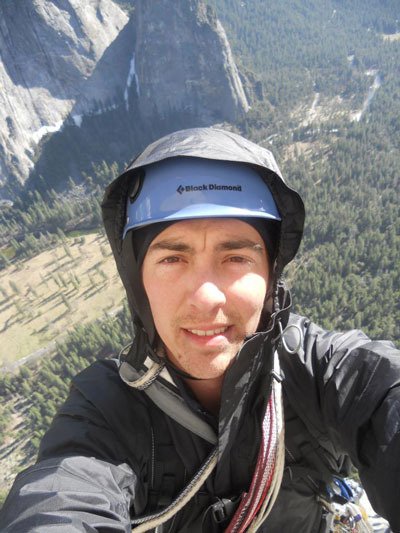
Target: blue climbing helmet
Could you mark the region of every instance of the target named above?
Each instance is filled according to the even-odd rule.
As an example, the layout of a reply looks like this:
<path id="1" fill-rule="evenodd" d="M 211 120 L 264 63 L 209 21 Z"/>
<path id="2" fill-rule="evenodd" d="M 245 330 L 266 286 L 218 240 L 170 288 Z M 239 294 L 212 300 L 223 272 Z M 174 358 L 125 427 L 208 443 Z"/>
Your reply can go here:
<path id="1" fill-rule="evenodd" d="M 267 219 L 280 222 L 281 217 L 271 192 L 260 175 L 250 166 L 243 163 L 194 157 L 173 157 L 143 167 L 133 184 L 127 199 L 126 214 L 126 221 L 123 231 L 123 239 L 130 230 L 135 230 L 155 223 L 201 218 L 233 217 Z"/>

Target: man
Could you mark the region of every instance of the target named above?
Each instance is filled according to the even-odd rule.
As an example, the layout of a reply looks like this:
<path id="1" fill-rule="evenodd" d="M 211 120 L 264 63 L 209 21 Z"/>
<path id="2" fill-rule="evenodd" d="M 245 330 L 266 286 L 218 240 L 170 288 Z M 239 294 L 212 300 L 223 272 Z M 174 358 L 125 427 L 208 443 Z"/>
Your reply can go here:
<path id="1" fill-rule="evenodd" d="M 267 531 L 271 533 L 309 533 L 330 531 L 334 500 L 346 499 L 339 478 L 349 473 L 349 458 L 355 464 L 375 509 L 388 519 L 394 531 L 400 531 L 400 355 L 390 342 L 371 342 L 362 332 L 325 332 L 305 318 L 290 314 L 290 297 L 280 277 L 285 266 L 294 258 L 301 240 L 305 212 L 299 195 L 285 184 L 270 152 L 232 133 L 216 129 L 201 128 L 173 133 L 149 146 L 107 190 L 103 204 L 105 226 L 127 294 L 135 328 L 133 344 L 121 354 L 120 359 L 97 362 L 75 378 L 71 392 L 43 440 L 37 464 L 17 478 L 0 517 L 1 532 L 144 531 Z M 363 521 L 356 511 L 351 519 L 353 531 L 362 531 Z"/>

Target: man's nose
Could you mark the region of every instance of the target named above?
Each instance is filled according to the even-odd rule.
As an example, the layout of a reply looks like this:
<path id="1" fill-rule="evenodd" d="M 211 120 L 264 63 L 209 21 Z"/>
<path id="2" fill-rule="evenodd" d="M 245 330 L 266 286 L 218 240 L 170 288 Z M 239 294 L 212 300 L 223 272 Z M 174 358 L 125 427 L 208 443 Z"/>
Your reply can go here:
<path id="1" fill-rule="evenodd" d="M 220 286 L 214 281 L 201 281 L 192 291 L 188 298 L 189 303 L 192 307 L 204 312 L 222 306 L 226 303 L 226 297 L 224 292 Z"/>

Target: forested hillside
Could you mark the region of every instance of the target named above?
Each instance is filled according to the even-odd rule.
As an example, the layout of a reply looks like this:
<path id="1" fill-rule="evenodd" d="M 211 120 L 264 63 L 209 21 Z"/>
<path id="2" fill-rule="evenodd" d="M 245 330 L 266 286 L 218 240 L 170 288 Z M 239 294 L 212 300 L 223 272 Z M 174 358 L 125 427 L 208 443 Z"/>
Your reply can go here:
<path id="1" fill-rule="evenodd" d="M 392 338 L 400 345 L 400 210 L 399 206 L 400 130 L 400 86 L 399 79 L 400 51 L 398 8 L 397 2 L 361 1 L 298 1 L 288 2 L 255 0 L 250 1 L 227 0 L 213 3 L 227 30 L 239 60 L 262 80 L 264 102 L 253 109 L 243 127 L 252 138 L 262 142 L 274 152 L 289 182 L 299 190 L 306 202 L 307 214 L 305 239 L 296 263 L 289 276 L 293 289 L 296 310 L 311 316 L 324 326 L 342 328 L 361 327 L 374 337 Z"/>
<path id="2" fill-rule="evenodd" d="M 226 29 L 239 62 L 247 68 L 253 70 L 263 81 L 265 97 L 283 117 L 287 114 L 288 108 L 292 108 L 298 100 L 308 96 L 314 89 L 334 96 L 353 97 L 360 102 L 368 85 L 364 72 L 368 68 L 379 68 L 385 71 L 390 65 L 396 66 L 396 56 L 393 50 L 393 42 L 383 40 L 383 34 L 393 34 L 400 30 L 398 15 L 398 5 L 396 1 L 362 0 L 341 1 L 335 0 L 292 0 L 288 1 L 270 0 L 266 2 L 262 0 L 207 0 L 214 6 Z M 354 62 L 349 62 L 349 56 L 354 56 Z"/>
<path id="3" fill-rule="evenodd" d="M 209 0 L 224 24 L 240 69 L 258 88 L 259 96 L 245 118 L 236 124 L 227 125 L 272 150 L 290 184 L 299 190 L 306 203 L 307 215 L 304 241 L 297 259 L 286 274 L 292 288 L 296 311 L 307 315 L 326 327 L 363 329 L 374 338 L 389 338 L 400 347 L 400 197 L 400 44 L 397 0 L 268 0 Z M 53 359 L 36 368 L 24 369 L 19 377 L 1 376 L 0 439 L 6 437 L 12 416 L 16 413 L 24 421 L 17 433 L 27 458 L 35 453 L 40 437 L 67 391 L 70 377 L 94 358 L 114 354 L 130 337 L 129 318 L 125 309 L 121 314 L 72 333 L 61 345 Z M 4 268 L 54 245 L 57 228 L 67 232 L 100 226 L 99 203 L 104 185 L 118 173 L 119 167 L 115 164 L 99 166 L 77 186 L 72 182 L 64 193 L 43 190 L 40 194 L 31 193 L 19 202 L 0 210 L 1 264 Z M 123 5 L 131 7 L 135 2 L 121 1 Z"/>

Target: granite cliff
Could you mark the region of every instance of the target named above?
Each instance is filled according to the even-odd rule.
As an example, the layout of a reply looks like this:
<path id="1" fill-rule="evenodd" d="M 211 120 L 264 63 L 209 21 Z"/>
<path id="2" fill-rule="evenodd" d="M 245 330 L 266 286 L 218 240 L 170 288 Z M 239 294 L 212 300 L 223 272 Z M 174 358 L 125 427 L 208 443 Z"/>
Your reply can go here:
<path id="1" fill-rule="evenodd" d="M 151 118 L 154 113 L 164 114 L 174 110 L 186 109 L 202 116 L 204 120 L 233 120 L 238 113 L 247 111 L 249 107 L 224 29 L 212 10 L 203 3 L 196 0 L 171 1 L 167 0 L 137 0 L 134 17 L 137 30 L 135 46 L 137 83 L 139 93 L 141 114 L 146 118 Z"/>
<path id="2" fill-rule="evenodd" d="M 0 3 L 0 82 L 2 89 L 0 93 L 0 179 L 2 183 L 10 179 L 24 182 L 35 163 L 37 146 L 45 136 L 61 129 L 66 119 L 73 109 L 78 122 L 79 115 L 91 112 L 96 102 L 112 98 L 125 75 L 126 66 L 123 60 L 115 56 L 103 64 L 101 75 L 97 72 L 99 64 L 113 42 L 127 23 L 129 17 L 117 6 L 108 0 L 88 0 L 84 2 L 77 0 L 5 0 Z"/>
<path id="3" fill-rule="evenodd" d="M 116 4 L 109 0 L 3 0 L 0 4 L 0 82 L 2 89 L 0 93 L 0 197 L 12 196 L 29 178 L 41 175 L 51 184 L 57 172 L 59 184 L 69 175 L 77 177 L 93 163 L 105 159 L 124 162 L 146 142 L 172 128 L 234 121 L 249 109 L 249 103 L 224 30 L 213 11 L 200 0 L 136 0 L 131 18 Z"/>

